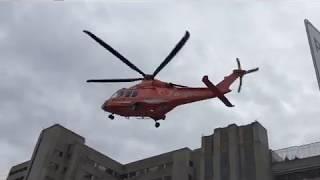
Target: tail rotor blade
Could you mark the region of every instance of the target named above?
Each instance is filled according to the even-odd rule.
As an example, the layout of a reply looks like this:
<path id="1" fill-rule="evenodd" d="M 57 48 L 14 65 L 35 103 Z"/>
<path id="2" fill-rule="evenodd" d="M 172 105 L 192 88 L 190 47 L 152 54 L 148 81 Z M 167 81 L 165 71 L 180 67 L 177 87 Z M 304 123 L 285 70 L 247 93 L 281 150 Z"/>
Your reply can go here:
<path id="1" fill-rule="evenodd" d="M 255 69 L 251 69 L 246 71 L 246 74 L 255 72 L 259 70 L 259 68 L 253 68 Z"/>
<path id="2" fill-rule="evenodd" d="M 189 38 L 190 36 L 189 32 L 187 30 L 185 34 L 183 37 L 179 42 L 169 54 L 162 63 L 158 66 L 156 70 L 154 71 L 153 76 L 154 77 L 170 62 L 173 58 L 181 49 Z"/>
<path id="3" fill-rule="evenodd" d="M 241 64 L 239 58 L 236 58 L 238 69 L 241 70 Z"/>
<path id="4" fill-rule="evenodd" d="M 239 81 L 240 79 L 240 81 L 238 89 L 238 93 L 240 93 L 242 85 L 242 77 L 240 77 Z"/>
<path id="5" fill-rule="evenodd" d="M 121 61 L 127 65 L 132 69 L 136 71 L 142 75 L 143 76 L 145 76 L 145 73 L 143 72 L 137 67 L 133 64 L 127 59 L 114 49 L 109 45 L 99 38 L 92 33 L 86 30 L 82 31 L 92 38 L 98 43 L 110 52 L 115 56 L 121 60 Z"/>
<path id="6" fill-rule="evenodd" d="M 259 70 L 259 68 L 256 68 L 248 70 L 242 70 L 241 65 L 239 58 L 236 58 L 238 69 L 235 71 L 241 74 L 238 74 L 239 78 L 239 82 L 240 80 L 238 88 L 238 94 L 241 90 L 242 85 L 243 81 L 242 83 L 243 79 L 243 76 L 247 74 L 255 72 Z"/>

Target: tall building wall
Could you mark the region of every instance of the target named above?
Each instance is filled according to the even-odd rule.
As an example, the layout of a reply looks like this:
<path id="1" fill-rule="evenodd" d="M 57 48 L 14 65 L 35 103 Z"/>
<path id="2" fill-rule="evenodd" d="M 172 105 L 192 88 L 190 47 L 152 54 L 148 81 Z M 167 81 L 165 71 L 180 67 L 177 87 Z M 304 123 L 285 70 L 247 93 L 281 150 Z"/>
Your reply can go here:
<path id="1" fill-rule="evenodd" d="M 55 125 L 42 131 L 39 138 L 33 153 L 30 163 L 30 167 L 27 174 L 26 179 L 29 180 L 52 180 L 56 178 L 63 180 L 69 169 L 69 165 L 72 155 L 72 147 L 77 144 L 84 144 L 84 138 L 66 129 L 59 125 Z"/>
<path id="2" fill-rule="evenodd" d="M 214 134 L 210 136 L 206 136 L 202 138 L 202 150 L 203 154 L 202 167 L 202 178 L 205 180 L 257 180 L 255 179 L 264 180 L 272 180 L 270 165 L 271 167 L 270 155 L 266 130 L 258 123 L 256 122 L 249 125 L 239 127 L 233 124 L 225 128 L 221 128 L 215 129 Z"/>
<path id="3" fill-rule="evenodd" d="M 70 168 L 64 180 L 84 180 L 99 179 L 118 180 L 121 174 L 123 174 L 124 170 L 121 164 L 87 146 L 82 144 L 75 144 L 73 151 L 73 155 L 70 162 L 69 166 Z"/>

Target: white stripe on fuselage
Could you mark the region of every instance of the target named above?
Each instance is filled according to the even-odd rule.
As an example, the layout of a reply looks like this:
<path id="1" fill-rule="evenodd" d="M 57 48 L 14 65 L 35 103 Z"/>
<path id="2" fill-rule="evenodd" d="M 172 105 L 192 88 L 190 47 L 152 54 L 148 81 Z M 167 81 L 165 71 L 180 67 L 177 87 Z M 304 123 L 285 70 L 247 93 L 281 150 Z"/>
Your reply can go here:
<path id="1" fill-rule="evenodd" d="M 166 100 L 158 99 L 150 99 L 142 101 L 149 104 L 159 104 L 167 102 Z"/>

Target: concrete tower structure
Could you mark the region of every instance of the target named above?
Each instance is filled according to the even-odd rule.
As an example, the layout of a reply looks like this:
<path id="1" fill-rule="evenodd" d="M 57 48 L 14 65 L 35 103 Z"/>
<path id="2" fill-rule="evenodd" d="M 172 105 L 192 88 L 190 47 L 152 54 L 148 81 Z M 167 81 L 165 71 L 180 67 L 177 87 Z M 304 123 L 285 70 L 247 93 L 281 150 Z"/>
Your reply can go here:
<path id="1" fill-rule="evenodd" d="M 249 125 L 239 127 L 233 124 L 225 128 L 219 128 L 215 130 L 213 135 L 202 137 L 203 163 L 203 174 L 202 179 L 207 180 L 271 180 L 271 161 L 266 130 L 258 123 L 254 123 Z"/>

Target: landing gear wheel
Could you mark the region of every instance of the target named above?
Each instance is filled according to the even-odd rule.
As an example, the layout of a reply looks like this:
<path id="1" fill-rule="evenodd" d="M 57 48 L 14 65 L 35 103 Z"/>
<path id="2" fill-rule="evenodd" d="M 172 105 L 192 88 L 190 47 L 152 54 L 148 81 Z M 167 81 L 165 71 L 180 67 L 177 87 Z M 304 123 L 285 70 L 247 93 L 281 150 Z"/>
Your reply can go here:
<path id="1" fill-rule="evenodd" d="M 160 127 L 160 123 L 158 122 L 156 122 L 155 125 L 156 128 Z"/>
<path id="2" fill-rule="evenodd" d="M 111 113 L 108 117 L 109 119 L 114 120 L 114 115 L 112 114 Z"/>

